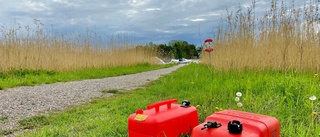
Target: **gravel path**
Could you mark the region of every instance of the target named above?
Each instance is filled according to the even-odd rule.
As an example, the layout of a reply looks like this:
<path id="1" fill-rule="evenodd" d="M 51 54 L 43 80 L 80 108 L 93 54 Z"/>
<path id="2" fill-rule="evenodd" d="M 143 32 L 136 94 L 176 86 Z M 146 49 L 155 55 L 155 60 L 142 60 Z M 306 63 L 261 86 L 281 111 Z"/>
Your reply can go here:
<path id="1" fill-rule="evenodd" d="M 137 88 L 143 86 L 150 81 L 158 79 L 161 76 L 170 73 L 185 65 L 180 63 L 179 65 L 169 68 L 128 75 L 122 76 L 99 79 L 76 81 L 51 84 L 47 84 L 35 86 L 26 86 L 14 88 L 4 90 L 0 90 L 0 130 L 8 130 L 13 129 L 18 125 L 17 121 L 24 118 L 41 114 L 51 112 L 62 110 L 73 105 L 78 105 L 83 103 L 88 102 L 93 98 L 102 97 L 107 97 L 113 94 L 98 92 L 104 90 L 112 89 L 129 90 Z"/>

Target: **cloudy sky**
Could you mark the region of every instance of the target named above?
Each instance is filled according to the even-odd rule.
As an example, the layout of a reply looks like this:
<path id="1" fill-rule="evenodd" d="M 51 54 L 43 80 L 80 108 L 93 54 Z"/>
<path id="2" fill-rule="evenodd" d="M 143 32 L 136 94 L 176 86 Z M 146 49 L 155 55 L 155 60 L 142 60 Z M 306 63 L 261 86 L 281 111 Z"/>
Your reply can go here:
<path id="1" fill-rule="evenodd" d="M 123 34 L 129 35 L 133 37 L 137 43 L 146 43 L 153 42 L 158 44 L 163 43 L 167 43 L 171 40 L 183 40 L 193 44 L 200 45 L 202 40 L 213 36 L 213 32 L 215 28 L 220 22 L 220 18 L 227 13 L 227 9 L 231 11 L 239 9 L 239 6 L 245 8 L 251 5 L 252 0 L 0 0 L 0 25 L 9 27 L 18 22 L 21 26 L 28 25 L 32 25 L 34 19 L 38 19 L 49 29 L 59 33 L 84 32 L 89 29 L 98 33 L 110 36 L 114 35 Z M 270 8 L 270 0 L 256 0 L 256 13 L 262 15 L 263 12 Z M 303 2 L 306 0 L 295 0 Z"/>

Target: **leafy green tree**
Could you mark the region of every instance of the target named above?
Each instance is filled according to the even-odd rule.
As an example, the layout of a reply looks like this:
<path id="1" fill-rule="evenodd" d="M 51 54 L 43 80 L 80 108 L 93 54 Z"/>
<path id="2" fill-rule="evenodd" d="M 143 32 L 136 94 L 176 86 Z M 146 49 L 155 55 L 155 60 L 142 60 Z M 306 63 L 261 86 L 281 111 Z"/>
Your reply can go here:
<path id="1" fill-rule="evenodd" d="M 182 50 L 183 46 L 182 47 L 181 43 L 177 42 L 175 43 L 174 43 L 173 47 L 174 57 L 179 59 L 183 57 L 183 48 Z"/>
<path id="2" fill-rule="evenodd" d="M 172 47 L 168 46 L 165 44 L 162 44 L 158 45 L 157 49 L 158 55 L 162 58 L 171 58 L 172 56 Z"/>
<path id="3" fill-rule="evenodd" d="M 157 51 L 158 57 L 165 59 L 172 58 L 172 57 L 178 59 L 182 58 L 186 58 L 191 59 L 189 58 L 199 57 L 199 52 L 194 44 L 189 44 L 188 42 L 180 40 L 172 40 L 167 44 L 169 45 L 163 44 L 158 44 L 160 45 L 155 44 L 152 42 L 149 43 L 144 46 L 137 46 L 137 48 L 141 48 L 154 51 L 155 50 Z"/>
<path id="4" fill-rule="evenodd" d="M 197 49 L 196 51 L 196 46 L 193 44 L 188 44 L 188 42 L 179 40 L 173 40 L 169 42 L 169 46 L 171 46 L 173 50 L 174 57 L 179 59 L 180 58 L 192 58 L 196 56 L 198 56 Z"/>
<path id="5" fill-rule="evenodd" d="M 187 44 L 185 48 L 186 58 L 190 58 L 188 59 L 193 58 L 198 56 L 198 54 L 196 48 L 197 47 L 193 44 L 188 44 L 188 46 Z"/>

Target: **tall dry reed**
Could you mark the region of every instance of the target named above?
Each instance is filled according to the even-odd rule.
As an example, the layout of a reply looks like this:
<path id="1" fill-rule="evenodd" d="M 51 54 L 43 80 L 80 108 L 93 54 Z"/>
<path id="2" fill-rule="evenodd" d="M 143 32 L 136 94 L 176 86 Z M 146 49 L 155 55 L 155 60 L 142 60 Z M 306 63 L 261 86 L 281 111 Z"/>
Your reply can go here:
<path id="1" fill-rule="evenodd" d="M 204 52 L 202 56 L 202 60 L 218 69 L 242 69 L 247 68 L 293 70 L 320 70 L 320 32 L 319 6 L 319 2 L 314 0 L 307 1 L 303 7 L 296 6 L 294 0 L 286 3 L 286 1 L 272 0 L 270 10 L 266 11 L 263 17 L 256 15 L 256 3 L 254 0 L 251 6 L 244 9 L 240 6 L 237 12 L 228 12 L 226 19 L 221 19 L 223 25 L 219 26 L 215 35 L 215 41 L 213 45 L 215 49 L 212 53 L 210 53 L 211 58 L 209 58 L 209 54 Z"/>
<path id="2" fill-rule="evenodd" d="M 14 69 L 48 70 L 61 71 L 65 71 L 86 68 L 128 65 L 139 63 L 148 62 L 153 63 L 152 56 L 156 54 L 151 50 L 140 48 L 136 48 L 129 36 L 122 35 L 118 36 L 108 37 L 108 43 L 106 44 L 103 39 L 94 32 L 88 31 L 84 34 L 72 34 L 68 35 L 60 34 L 53 34 L 47 31 L 41 21 L 35 19 L 34 21 L 35 27 L 27 26 L 23 27 L 18 24 L 14 24 L 14 27 L 1 26 L 0 31 L 1 31 L 0 42 L 0 71 L 6 71 Z"/>

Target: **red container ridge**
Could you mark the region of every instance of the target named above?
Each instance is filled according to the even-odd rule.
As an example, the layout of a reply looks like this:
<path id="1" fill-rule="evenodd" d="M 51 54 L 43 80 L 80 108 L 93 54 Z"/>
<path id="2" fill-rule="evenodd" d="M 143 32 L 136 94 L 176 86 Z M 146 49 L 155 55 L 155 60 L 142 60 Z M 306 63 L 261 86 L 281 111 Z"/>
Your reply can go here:
<path id="1" fill-rule="evenodd" d="M 172 104 L 178 101 L 177 99 L 167 100 L 163 101 L 153 104 L 147 106 L 147 110 L 137 110 L 136 113 L 130 115 L 128 119 L 128 131 L 129 137 L 178 137 L 183 134 L 190 134 L 193 128 L 198 125 L 198 114 L 196 108 L 192 106 L 190 106 L 190 102 L 185 100 L 180 104 Z"/>
<path id="2" fill-rule="evenodd" d="M 193 129 L 191 137 L 280 137 L 280 126 L 279 122 L 276 118 L 269 116 L 264 115 L 245 112 L 233 110 L 222 110 L 224 111 L 217 112 L 211 115 L 206 118 L 205 122 L 197 126 Z"/>

